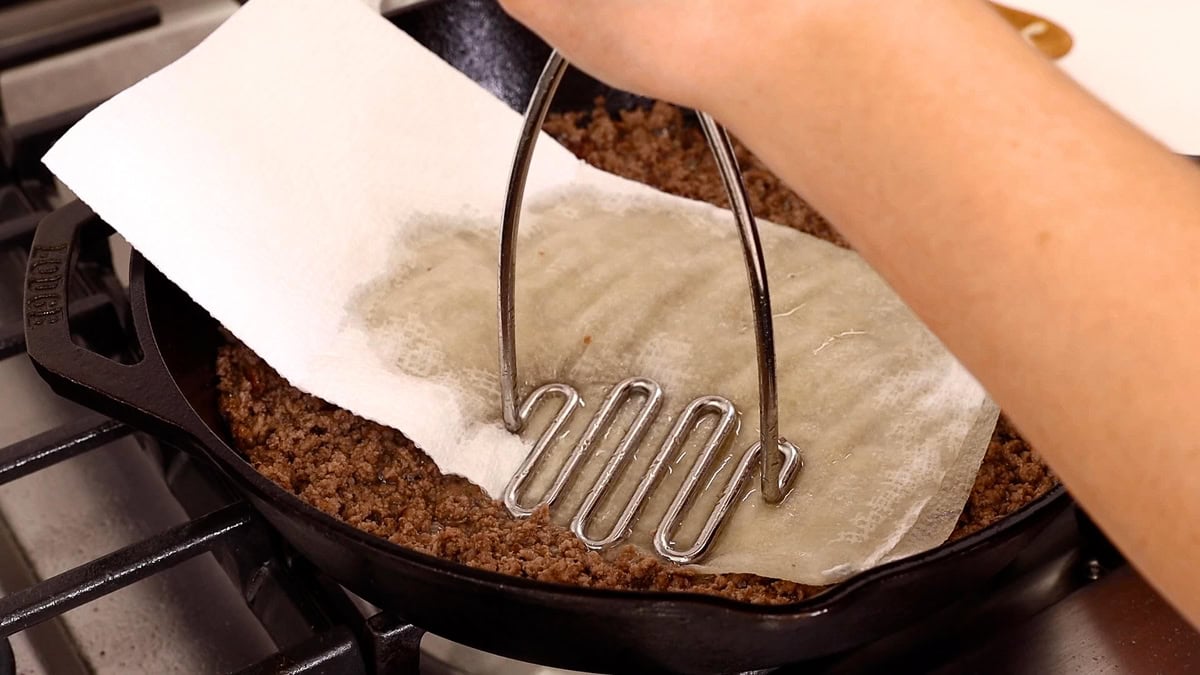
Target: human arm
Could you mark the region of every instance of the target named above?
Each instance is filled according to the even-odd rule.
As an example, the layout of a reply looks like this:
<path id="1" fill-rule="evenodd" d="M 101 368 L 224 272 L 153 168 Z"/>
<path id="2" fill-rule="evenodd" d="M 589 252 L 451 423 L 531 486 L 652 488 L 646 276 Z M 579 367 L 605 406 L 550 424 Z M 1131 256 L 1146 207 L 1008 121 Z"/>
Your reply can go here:
<path id="1" fill-rule="evenodd" d="M 983 3 L 971 1 L 779 0 L 733 3 L 710 0 L 576 0 L 572 2 L 508 0 L 507 6 L 584 69 L 615 85 L 711 111 L 781 176 L 825 214 L 984 384 L 1120 548 L 1195 623 L 1200 623 L 1200 584 L 1193 582 L 1200 542 L 1200 416 L 1188 414 L 1200 395 L 1200 353 L 1192 347 L 1200 327 L 1200 267 L 1200 172 L 1151 140 L 1086 94 L 1028 46 Z"/>

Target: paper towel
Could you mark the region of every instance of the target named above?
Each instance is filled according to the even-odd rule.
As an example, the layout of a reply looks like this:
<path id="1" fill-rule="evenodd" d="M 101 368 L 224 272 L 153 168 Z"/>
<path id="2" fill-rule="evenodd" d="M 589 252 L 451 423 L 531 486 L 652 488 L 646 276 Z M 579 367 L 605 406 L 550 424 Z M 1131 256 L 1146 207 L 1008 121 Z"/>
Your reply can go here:
<path id="1" fill-rule="evenodd" d="M 407 434 L 447 472 L 463 474 L 496 496 L 529 449 L 528 442 L 502 429 L 494 386 L 494 251 L 507 174 L 521 123 L 519 116 L 355 0 L 253 0 L 193 52 L 97 109 L 64 136 L 44 160 L 54 173 L 158 267 L 297 387 Z M 997 412 L 982 390 L 855 254 L 765 221 L 761 225 L 778 310 L 782 432 L 802 447 L 807 467 L 783 507 L 771 509 L 748 497 L 708 562 L 710 570 L 751 572 L 809 583 L 831 583 L 889 558 L 935 546 L 947 537 L 982 455 Z M 739 250 L 730 213 L 651 190 L 585 166 L 550 138 L 541 139 L 529 177 L 530 208 L 520 247 L 527 261 L 555 241 L 564 266 L 524 264 L 518 271 L 518 319 L 524 394 L 541 379 L 578 378 L 592 409 L 603 389 L 630 375 L 657 376 L 667 385 L 669 411 L 700 394 L 753 391 L 753 343 Z M 756 401 L 750 393 L 734 398 L 743 415 L 738 451 L 755 435 Z M 636 298 L 626 304 L 581 283 L 591 275 Z M 655 265 L 675 273 L 647 280 Z M 595 340 L 566 343 L 580 329 Z M 610 236 L 628 229 L 623 247 Z"/>

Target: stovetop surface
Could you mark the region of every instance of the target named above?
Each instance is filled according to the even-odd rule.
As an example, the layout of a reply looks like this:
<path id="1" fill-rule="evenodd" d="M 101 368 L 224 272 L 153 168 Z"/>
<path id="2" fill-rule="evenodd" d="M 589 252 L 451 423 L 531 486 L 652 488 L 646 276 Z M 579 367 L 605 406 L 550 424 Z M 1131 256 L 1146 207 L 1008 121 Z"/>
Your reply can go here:
<path id="1" fill-rule="evenodd" d="M 296 558 L 251 508 L 232 493 L 213 469 L 156 440 L 55 396 L 37 376 L 24 352 L 22 298 L 26 250 L 38 218 L 72 197 L 41 168 L 38 160 L 45 148 L 88 109 L 182 54 L 238 8 L 233 0 L 0 0 L 0 593 L 0 636 L 0 672 L 45 673 L 231 672 L 248 673 L 542 673 L 550 670 L 477 652 L 422 633 L 394 613 L 379 612 L 347 594 Z M 1200 636 L 1127 565 L 1080 510 L 1066 510 L 986 591 L 964 598 L 918 624 L 849 654 L 780 669 L 787 673 L 928 672 L 943 673 L 1178 673 L 1200 670 Z M 85 252 L 71 294 L 78 309 L 71 320 L 82 341 L 103 354 L 120 355 L 127 346 L 122 278 L 128 249 L 117 238 Z M 397 13 L 406 0 L 389 0 L 383 9 Z"/>

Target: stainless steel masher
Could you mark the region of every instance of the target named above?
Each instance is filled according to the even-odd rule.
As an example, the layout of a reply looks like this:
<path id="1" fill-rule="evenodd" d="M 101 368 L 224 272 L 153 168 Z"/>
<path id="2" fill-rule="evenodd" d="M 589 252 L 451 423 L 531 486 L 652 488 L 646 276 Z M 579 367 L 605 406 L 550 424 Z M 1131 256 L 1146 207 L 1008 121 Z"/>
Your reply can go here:
<path id="1" fill-rule="evenodd" d="M 590 447 L 606 431 L 623 405 L 637 395 L 642 396 L 642 406 L 570 522 L 572 532 L 590 548 L 602 550 L 623 542 L 662 474 L 668 460 L 707 416 L 716 416 L 716 424 L 654 533 L 654 547 L 661 557 L 680 564 L 698 563 L 711 548 L 752 470 L 760 466 L 761 494 L 766 503 L 779 504 L 801 466 L 800 452 L 779 435 L 773 326 L 766 270 L 757 229 L 731 142 L 725 131 L 706 113 L 698 112 L 700 125 L 712 149 L 738 226 L 751 293 L 757 351 L 760 409 L 760 438 L 746 450 L 691 547 L 679 548 L 673 539 L 714 457 L 735 429 L 737 411 L 733 402 L 716 395 L 703 396 L 687 404 L 609 532 L 598 539 L 587 535 L 589 520 L 658 413 L 664 395 L 660 386 L 647 378 L 631 377 L 616 384 L 608 393 L 547 490 L 532 506 L 520 503 L 521 492 L 531 472 L 582 403 L 579 393 L 566 382 L 540 385 L 518 406 L 515 336 L 515 251 L 519 219 L 526 181 L 537 138 L 555 92 L 569 64 L 554 51 L 540 76 L 529 103 L 511 171 L 501 230 L 499 258 L 499 356 L 502 415 L 507 430 L 521 432 L 535 409 L 549 397 L 562 398 L 562 405 L 506 487 L 502 500 L 513 516 L 527 516 L 540 506 L 554 504 L 573 480 Z"/>

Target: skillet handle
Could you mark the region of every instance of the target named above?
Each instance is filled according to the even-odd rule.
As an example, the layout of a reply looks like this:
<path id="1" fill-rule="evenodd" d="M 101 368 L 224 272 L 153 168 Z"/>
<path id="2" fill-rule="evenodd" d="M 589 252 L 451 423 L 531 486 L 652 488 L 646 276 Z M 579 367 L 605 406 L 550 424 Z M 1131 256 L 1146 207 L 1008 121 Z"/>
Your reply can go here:
<path id="1" fill-rule="evenodd" d="M 72 339 L 70 328 L 70 303 L 68 291 L 78 255 L 79 233 L 85 228 L 106 226 L 83 202 L 74 201 L 44 217 L 37 227 L 27 265 L 24 296 L 24 321 L 27 350 L 38 371 L 56 393 L 113 417 L 144 428 L 161 431 L 177 431 L 178 427 L 169 421 L 172 399 L 157 383 L 168 382 L 166 368 L 155 349 L 148 349 L 149 326 L 135 325 L 142 359 L 131 365 L 119 363 L 78 345 Z"/>

